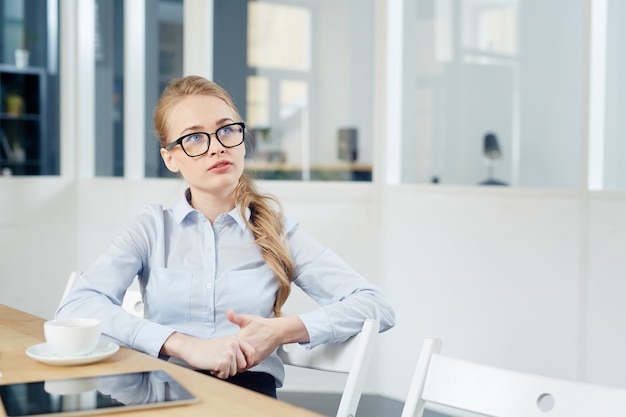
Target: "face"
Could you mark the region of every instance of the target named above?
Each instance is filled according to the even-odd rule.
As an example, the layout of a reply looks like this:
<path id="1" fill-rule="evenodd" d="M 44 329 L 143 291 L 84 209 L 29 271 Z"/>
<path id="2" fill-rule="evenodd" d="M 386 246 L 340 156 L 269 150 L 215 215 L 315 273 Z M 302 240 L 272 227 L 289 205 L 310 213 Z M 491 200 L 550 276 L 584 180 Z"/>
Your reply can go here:
<path id="1" fill-rule="evenodd" d="M 204 95 L 192 95 L 184 98 L 173 107 L 168 117 L 168 144 L 185 135 L 196 132 L 202 132 L 211 133 L 208 153 L 195 157 L 189 157 L 178 144 L 170 150 L 161 149 L 161 155 L 168 169 L 173 172 L 180 172 L 189 185 L 193 195 L 200 193 L 211 193 L 218 197 L 232 196 L 244 168 L 245 144 L 231 148 L 226 148 L 218 141 L 213 133 L 221 127 L 238 121 L 233 110 L 223 101 L 217 97 Z"/>

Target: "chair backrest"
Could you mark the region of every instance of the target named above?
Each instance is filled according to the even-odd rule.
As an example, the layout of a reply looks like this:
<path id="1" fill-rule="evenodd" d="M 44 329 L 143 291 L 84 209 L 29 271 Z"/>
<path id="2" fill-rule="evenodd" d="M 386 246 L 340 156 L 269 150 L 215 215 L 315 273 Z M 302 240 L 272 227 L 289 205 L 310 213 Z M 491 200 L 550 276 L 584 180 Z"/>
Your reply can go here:
<path id="1" fill-rule="evenodd" d="M 626 389 L 598 385 L 519 372 L 452 358 L 441 354 L 441 339 L 425 339 L 401 417 L 422 417 L 426 404 L 435 404 L 447 407 L 437 409 L 449 415 L 457 415 L 452 409 L 463 410 L 459 415 L 469 412 L 495 417 L 586 417 L 591 416 L 614 417 L 626 415 Z"/>
<path id="2" fill-rule="evenodd" d="M 126 311 L 140 318 L 144 315 L 142 297 L 139 288 L 138 278 L 136 276 L 132 284 L 127 290 L 123 299 L 122 306 Z M 83 274 L 80 272 L 75 271 L 71 272 L 65 287 L 62 299 L 63 300 L 74 286 L 76 281 Z"/>
<path id="3" fill-rule="evenodd" d="M 356 413 L 363 389 L 379 329 L 379 321 L 368 318 L 364 323 L 361 332 L 342 343 L 330 343 L 318 346 L 312 349 L 308 350 L 298 344 L 289 344 L 279 347 L 278 354 L 285 365 L 301 367 L 323 371 L 348 374 L 346 380 L 337 413 L 337 417 L 353 417 Z"/>
<path id="4" fill-rule="evenodd" d="M 70 274 L 65 286 L 63 294 L 61 300 L 64 300 L 70 291 L 73 287 L 76 281 L 80 276 L 81 272 L 76 271 L 72 271 Z"/>

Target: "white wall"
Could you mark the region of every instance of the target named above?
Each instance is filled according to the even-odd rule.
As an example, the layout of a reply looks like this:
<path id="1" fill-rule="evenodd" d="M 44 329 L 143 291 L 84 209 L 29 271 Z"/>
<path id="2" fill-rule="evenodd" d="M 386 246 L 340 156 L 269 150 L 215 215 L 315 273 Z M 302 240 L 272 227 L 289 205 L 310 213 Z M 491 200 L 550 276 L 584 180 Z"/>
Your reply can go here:
<path id="1" fill-rule="evenodd" d="M 388 189 L 384 199 L 383 263 L 387 278 L 386 289 L 398 307 L 398 327 L 386 340 L 382 350 L 406 361 L 396 360 L 387 364 L 388 370 L 382 377 L 381 388 L 386 395 L 396 397 L 405 391 L 410 379 L 408 368 L 414 367 L 423 337 L 435 336 L 443 338 L 445 352 L 465 358 L 527 371 L 576 378 L 581 364 L 579 338 L 581 320 L 579 296 L 580 250 L 580 206 L 574 193 L 465 188 L 449 189 L 404 186 Z"/>
<path id="2" fill-rule="evenodd" d="M 125 180 L 121 178 L 99 178 L 79 181 L 77 188 L 76 208 L 77 214 L 77 245 L 75 253 L 75 269 L 84 270 L 91 264 L 100 253 L 107 249 L 109 243 L 114 236 L 123 229 L 133 216 L 139 214 L 147 204 L 158 203 L 167 207 L 173 205 L 184 189 L 184 182 L 177 180 L 148 179 L 144 180 Z"/>
<path id="3" fill-rule="evenodd" d="M 340 254 L 366 276 L 383 287 L 397 309 L 398 327 L 383 335 L 366 391 L 403 400 L 423 337 L 442 336 L 446 353 L 521 370 L 626 387 L 626 361 L 621 360 L 626 344 L 623 328 L 626 259 L 623 255 L 626 244 L 626 193 L 586 193 L 492 188 L 425 186 L 378 187 L 372 184 L 337 183 L 263 182 L 260 187 L 281 197 L 288 215 L 300 219 L 303 227 Z M 120 228 L 147 203 L 159 202 L 169 206 L 182 190 L 182 183 L 176 180 L 125 181 L 120 179 L 81 180 L 75 183 L 61 178 L 0 178 L 0 302 L 45 317 L 52 317 L 70 270 L 86 268 Z M 294 378 L 301 389 L 319 389 L 318 380 Z M 306 302 L 296 297 L 290 304 L 296 309 L 305 307 Z"/>
<path id="4" fill-rule="evenodd" d="M 55 306 L 63 291 L 63 283 L 74 263 L 75 251 L 77 245 L 76 200 L 76 187 L 73 182 L 59 178 L 51 178 L 41 177 L 35 180 L 23 177 L 0 177 L 0 303 L 15 307 L 43 317 L 51 317 Z"/>
<path id="5" fill-rule="evenodd" d="M 595 193 L 588 206 L 589 216 L 588 232 L 589 240 L 589 259 L 587 267 L 588 277 L 583 308 L 587 311 L 586 318 L 587 330 L 585 336 L 587 361 L 585 371 L 590 381 L 611 385 L 626 386 L 626 361 L 623 356 L 626 351 L 626 333 L 624 329 L 624 317 L 626 317 L 626 304 L 623 297 L 626 287 L 626 215 L 626 199 L 623 193 Z"/>

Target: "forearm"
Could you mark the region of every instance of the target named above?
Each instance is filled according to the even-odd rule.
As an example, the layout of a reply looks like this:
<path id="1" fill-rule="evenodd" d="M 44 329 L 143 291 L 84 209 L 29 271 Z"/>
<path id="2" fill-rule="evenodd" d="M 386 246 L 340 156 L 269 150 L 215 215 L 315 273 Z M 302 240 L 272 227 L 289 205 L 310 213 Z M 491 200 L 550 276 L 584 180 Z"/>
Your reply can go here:
<path id="1" fill-rule="evenodd" d="M 311 347 L 326 343 L 341 343 L 361 330 L 364 320 L 369 319 L 377 319 L 380 325 L 380 331 L 384 331 L 395 325 L 395 313 L 387 299 L 378 290 L 363 290 L 342 300 L 299 315 L 309 332 L 309 342 Z"/>
<path id="2" fill-rule="evenodd" d="M 162 355 L 173 357 L 182 358 L 183 354 L 183 350 L 185 345 L 185 340 L 190 337 L 177 332 L 174 332 L 167 338 L 161 348 L 160 353 Z"/>
<path id="3" fill-rule="evenodd" d="M 274 319 L 276 322 L 276 333 L 275 344 L 276 346 L 289 343 L 305 343 L 309 342 L 309 334 L 304 324 L 300 318 L 296 316 L 290 316 L 286 317 L 281 317 Z"/>

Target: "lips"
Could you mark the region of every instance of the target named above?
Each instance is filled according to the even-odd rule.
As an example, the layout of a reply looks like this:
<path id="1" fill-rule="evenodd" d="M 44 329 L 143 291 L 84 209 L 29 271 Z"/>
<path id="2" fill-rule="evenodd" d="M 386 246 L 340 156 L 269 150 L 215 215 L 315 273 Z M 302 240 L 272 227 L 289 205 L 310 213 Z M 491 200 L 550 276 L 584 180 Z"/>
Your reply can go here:
<path id="1" fill-rule="evenodd" d="M 233 164 L 231 163 L 233 162 L 221 160 L 223 161 L 219 161 L 210 166 L 208 170 L 212 170 L 216 169 L 225 168 Z"/>

